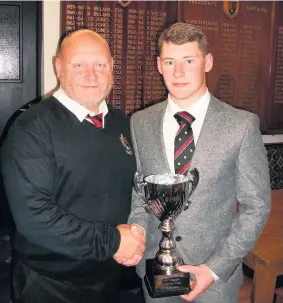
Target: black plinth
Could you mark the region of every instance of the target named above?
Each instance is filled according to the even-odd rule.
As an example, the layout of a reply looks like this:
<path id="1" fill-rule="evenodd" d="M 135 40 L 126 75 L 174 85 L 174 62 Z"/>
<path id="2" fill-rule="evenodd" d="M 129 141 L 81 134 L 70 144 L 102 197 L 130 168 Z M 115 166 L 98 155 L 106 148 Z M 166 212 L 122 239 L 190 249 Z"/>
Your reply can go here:
<path id="1" fill-rule="evenodd" d="M 147 259 L 146 262 L 146 274 L 144 278 L 145 283 L 150 296 L 153 298 L 177 296 L 181 295 L 186 294 L 191 290 L 190 285 L 190 274 L 181 272 L 174 273 L 169 275 L 160 273 L 155 269 L 154 264 L 154 259 Z"/>

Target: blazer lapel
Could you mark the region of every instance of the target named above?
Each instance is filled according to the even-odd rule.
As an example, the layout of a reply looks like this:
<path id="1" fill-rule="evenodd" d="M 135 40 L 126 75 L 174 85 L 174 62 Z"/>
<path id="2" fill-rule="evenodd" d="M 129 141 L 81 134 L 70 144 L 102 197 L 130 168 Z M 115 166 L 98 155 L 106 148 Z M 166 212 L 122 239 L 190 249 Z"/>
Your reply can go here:
<path id="1" fill-rule="evenodd" d="M 221 107 L 221 103 L 211 95 L 210 101 L 206 115 L 198 141 L 196 147 L 192 161 L 191 166 L 192 170 L 194 168 L 203 167 L 209 155 L 212 151 L 216 143 L 217 143 L 216 138 L 218 138 L 220 132 L 224 125 L 222 108 Z"/>
<path id="2" fill-rule="evenodd" d="M 164 117 L 167 106 L 167 101 L 160 103 L 160 105 L 157 110 L 151 113 L 151 117 L 149 117 L 151 122 L 148 124 L 152 127 L 151 128 L 150 132 L 153 132 L 154 135 L 152 136 L 153 140 L 152 145 L 152 153 L 154 153 L 150 156 L 153 158 L 155 163 L 154 162 L 155 169 L 157 169 L 160 174 L 170 172 L 170 167 L 168 162 L 164 143 L 163 128 Z"/>

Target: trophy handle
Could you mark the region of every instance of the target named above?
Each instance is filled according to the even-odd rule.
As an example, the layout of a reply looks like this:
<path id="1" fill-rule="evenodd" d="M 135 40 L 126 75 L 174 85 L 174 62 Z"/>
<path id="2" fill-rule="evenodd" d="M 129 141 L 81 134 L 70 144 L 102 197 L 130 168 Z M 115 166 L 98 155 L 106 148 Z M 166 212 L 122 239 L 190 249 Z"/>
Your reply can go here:
<path id="1" fill-rule="evenodd" d="M 147 184 L 144 180 L 144 176 L 143 175 L 140 171 L 136 171 L 136 172 L 134 175 L 134 187 L 136 191 L 139 196 L 145 203 L 143 203 L 143 207 L 147 213 L 151 213 L 150 208 L 147 203 L 147 201 L 144 195 L 144 191 Z"/>
<path id="2" fill-rule="evenodd" d="M 188 181 L 189 185 L 188 198 L 189 198 L 195 189 L 199 181 L 199 173 L 197 169 L 198 168 L 193 168 L 195 169 L 190 170 L 191 175 L 193 176 L 192 180 L 190 180 Z M 184 211 L 188 209 L 188 208 L 191 203 L 189 200 L 185 202 L 184 207 Z"/>

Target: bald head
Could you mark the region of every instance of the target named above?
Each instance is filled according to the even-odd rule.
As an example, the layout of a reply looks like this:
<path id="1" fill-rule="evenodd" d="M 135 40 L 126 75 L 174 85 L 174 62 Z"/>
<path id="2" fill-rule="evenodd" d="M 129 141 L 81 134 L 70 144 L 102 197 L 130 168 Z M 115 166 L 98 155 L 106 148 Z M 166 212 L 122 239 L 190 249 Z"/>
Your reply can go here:
<path id="1" fill-rule="evenodd" d="M 109 46 L 106 40 L 94 31 L 82 29 L 67 35 L 63 40 L 55 63 L 57 76 L 60 81 L 61 87 L 70 98 L 79 103 L 88 109 L 94 112 L 98 110 L 100 104 L 110 92 L 113 84 L 113 78 L 112 74 L 113 66 L 113 60 L 111 56 Z"/>
<path id="2" fill-rule="evenodd" d="M 60 56 L 64 50 L 65 49 L 73 45 L 82 41 L 90 40 L 95 41 L 100 44 L 105 46 L 105 47 L 108 51 L 110 57 L 110 49 L 108 44 L 106 40 L 100 35 L 94 31 L 86 29 L 82 29 L 74 31 L 68 34 L 64 37 L 59 45 L 58 52 L 58 56 Z"/>

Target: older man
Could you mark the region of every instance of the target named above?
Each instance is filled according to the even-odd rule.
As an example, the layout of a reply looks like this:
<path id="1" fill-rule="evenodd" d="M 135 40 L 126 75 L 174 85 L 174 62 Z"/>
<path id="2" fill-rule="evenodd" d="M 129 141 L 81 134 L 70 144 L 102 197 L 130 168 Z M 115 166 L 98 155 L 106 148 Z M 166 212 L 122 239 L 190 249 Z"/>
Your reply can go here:
<path id="1" fill-rule="evenodd" d="M 107 42 L 98 34 L 89 30 L 79 30 L 66 36 L 60 45 L 55 65 L 61 88 L 52 96 L 36 105 L 21 115 L 13 125 L 4 146 L 1 158 L 5 188 L 16 227 L 14 242 L 13 288 L 14 302 L 76 303 L 81 302 L 116 302 L 122 263 L 129 265 L 135 264 L 139 261 L 144 250 L 144 231 L 137 226 L 126 225 L 130 209 L 130 200 L 133 174 L 135 170 L 135 158 L 131 145 L 128 118 L 106 104 L 105 99 L 111 90 L 113 81 L 112 73 L 113 62 Z"/>

